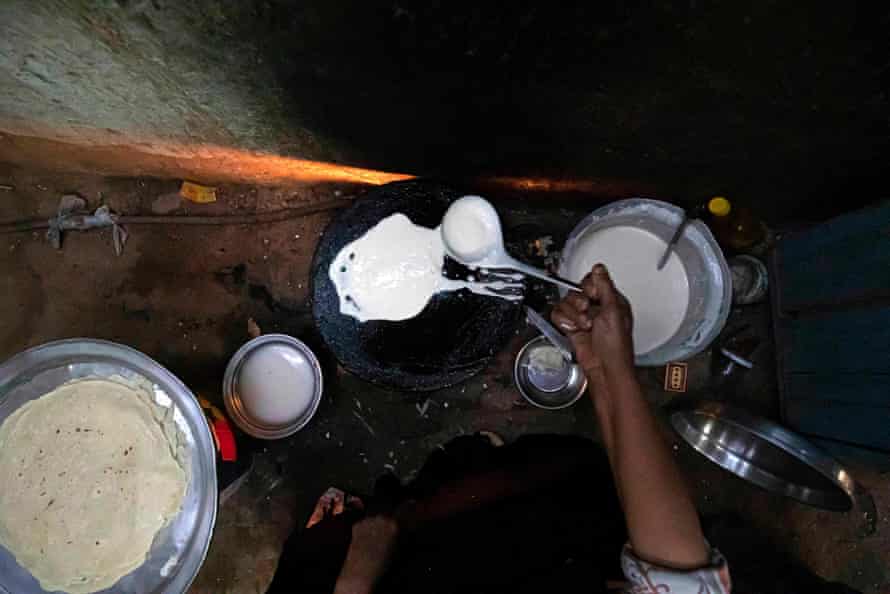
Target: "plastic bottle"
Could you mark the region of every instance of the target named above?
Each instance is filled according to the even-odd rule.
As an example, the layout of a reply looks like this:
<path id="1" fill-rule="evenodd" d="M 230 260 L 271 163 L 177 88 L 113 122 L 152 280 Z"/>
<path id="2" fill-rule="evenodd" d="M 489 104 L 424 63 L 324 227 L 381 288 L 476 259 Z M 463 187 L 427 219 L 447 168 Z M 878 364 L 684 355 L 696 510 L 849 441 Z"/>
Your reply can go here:
<path id="1" fill-rule="evenodd" d="M 717 196 L 710 199 L 707 205 L 708 215 L 708 223 L 718 242 L 726 250 L 732 253 L 760 252 L 759 247 L 764 244 L 768 234 L 765 224 L 754 216 L 748 209 L 731 204 L 727 197 Z"/>

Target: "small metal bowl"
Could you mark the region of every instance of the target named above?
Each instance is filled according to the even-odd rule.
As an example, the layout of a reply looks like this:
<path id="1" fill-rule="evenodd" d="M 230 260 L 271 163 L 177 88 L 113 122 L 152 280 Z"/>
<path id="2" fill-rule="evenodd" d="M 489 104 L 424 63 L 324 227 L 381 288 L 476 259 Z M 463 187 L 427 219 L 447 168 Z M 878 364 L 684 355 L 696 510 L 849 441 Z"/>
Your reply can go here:
<path id="1" fill-rule="evenodd" d="M 315 414 L 321 399 L 323 384 L 323 375 L 317 358 L 310 348 L 301 341 L 285 334 L 266 334 L 251 340 L 242 346 L 231 358 L 226 369 L 223 382 L 223 396 L 226 409 L 229 415 L 242 430 L 255 437 L 263 439 L 278 439 L 290 436 L 305 426 Z M 260 349 L 272 345 L 286 346 L 299 352 L 312 367 L 314 373 L 315 387 L 311 402 L 304 412 L 291 423 L 284 425 L 269 425 L 252 418 L 239 393 L 239 375 L 248 357 Z"/>
<path id="2" fill-rule="evenodd" d="M 554 410 L 566 408 L 575 403 L 585 391 L 587 386 L 587 378 L 578 364 L 566 362 L 566 369 L 562 372 L 553 374 L 540 372 L 532 363 L 532 355 L 541 348 L 554 348 L 545 336 L 538 336 L 524 345 L 517 355 L 514 365 L 514 382 L 525 399 L 535 406 L 543 409 Z"/>

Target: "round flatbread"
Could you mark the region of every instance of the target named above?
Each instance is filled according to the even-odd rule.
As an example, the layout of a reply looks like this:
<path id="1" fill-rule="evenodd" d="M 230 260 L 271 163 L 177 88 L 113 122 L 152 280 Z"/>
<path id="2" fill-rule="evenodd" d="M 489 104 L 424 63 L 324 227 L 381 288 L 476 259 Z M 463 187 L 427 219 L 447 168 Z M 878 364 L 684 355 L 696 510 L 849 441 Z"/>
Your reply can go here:
<path id="1" fill-rule="evenodd" d="M 91 378 L 68 383 L 21 407 L 0 426 L 0 541 L 47 591 L 61 590 L 73 594 L 86 594 L 108 588 L 145 561 L 155 535 L 180 508 L 186 489 L 186 476 L 176 456 L 175 447 L 163 429 L 159 411 L 140 388 L 116 381 Z"/>

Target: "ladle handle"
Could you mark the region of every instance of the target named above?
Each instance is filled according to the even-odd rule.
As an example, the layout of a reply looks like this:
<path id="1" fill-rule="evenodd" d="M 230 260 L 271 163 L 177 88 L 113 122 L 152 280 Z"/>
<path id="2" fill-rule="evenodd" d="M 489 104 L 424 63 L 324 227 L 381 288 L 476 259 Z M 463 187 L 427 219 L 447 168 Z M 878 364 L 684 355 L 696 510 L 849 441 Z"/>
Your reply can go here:
<path id="1" fill-rule="evenodd" d="M 509 268 L 521 273 L 535 278 L 553 283 L 566 289 L 583 293 L 584 292 L 581 286 L 573 282 L 555 275 L 551 275 L 542 270 L 525 264 L 510 257 Z"/>

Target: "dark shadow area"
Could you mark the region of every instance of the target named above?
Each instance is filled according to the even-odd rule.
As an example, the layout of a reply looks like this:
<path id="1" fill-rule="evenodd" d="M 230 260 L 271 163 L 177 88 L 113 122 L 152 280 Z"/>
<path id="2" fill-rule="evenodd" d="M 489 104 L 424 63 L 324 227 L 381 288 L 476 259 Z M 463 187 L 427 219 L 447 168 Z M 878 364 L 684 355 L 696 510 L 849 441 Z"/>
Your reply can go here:
<path id="1" fill-rule="evenodd" d="M 382 514 L 400 518 L 402 530 L 391 564 L 376 591 L 389 593 L 425 591 L 438 593 L 513 592 L 604 592 L 606 582 L 621 583 L 624 579 L 618 562 L 628 534 L 605 452 L 592 442 L 576 437 L 545 435 L 525 436 L 505 447 L 493 447 L 486 437 L 477 435 L 455 438 L 431 454 L 415 480 L 403 486 L 393 475 L 382 475 L 370 496 L 362 496 L 369 515 Z M 857 594 L 853 589 L 820 578 L 737 515 L 725 514 L 706 519 L 708 538 L 730 562 L 734 591 L 743 594 Z M 352 539 L 351 525 L 366 514 L 348 508 L 343 514 L 328 517 L 312 527 L 294 530 L 286 543 L 269 594 L 331 592 Z M 651 589 L 666 592 L 667 584 Z"/>
<path id="2" fill-rule="evenodd" d="M 244 39 L 253 39 L 265 62 L 272 65 L 293 109 L 311 129 L 332 137 L 365 166 L 447 177 L 488 174 L 577 178 L 603 176 L 653 182 L 660 194 L 688 204 L 714 193 L 726 193 L 754 205 L 771 221 L 819 219 L 877 199 L 884 190 L 877 179 L 888 149 L 887 89 L 890 48 L 885 42 L 890 10 L 856 3 L 800 6 L 789 3 L 731 4 L 696 1 L 657 3 L 633 2 L 499 3 L 399 1 L 377 2 L 271 0 L 229 7 Z"/>
<path id="3" fill-rule="evenodd" d="M 859 592 L 842 584 L 822 579 L 775 543 L 754 529 L 748 520 L 732 513 L 726 513 L 720 516 L 708 518 L 704 522 L 707 537 L 711 543 L 719 543 L 722 553 L 733 562 L 732 569 L 733 591 L 742 594 L 794 594 L 800 592 L 819 594 L 859 594 Z"/>

